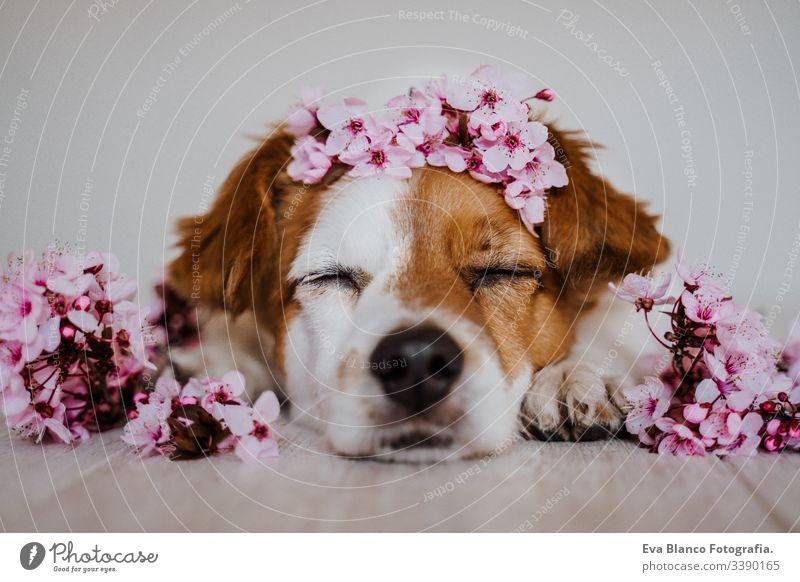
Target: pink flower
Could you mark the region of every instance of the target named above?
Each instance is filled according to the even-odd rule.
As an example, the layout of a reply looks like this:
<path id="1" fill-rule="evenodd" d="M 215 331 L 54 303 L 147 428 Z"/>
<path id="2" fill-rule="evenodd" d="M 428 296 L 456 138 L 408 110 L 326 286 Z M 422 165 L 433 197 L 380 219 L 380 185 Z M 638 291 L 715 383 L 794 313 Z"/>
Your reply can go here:
<path id="1" fill-rule="evenodd" d="M 663 417 L 669 409 L 672 397 L 672 393 L 657 377 L 647 376 L 643 384 L 624 390 L 624 395 L 633 408 L 626 417 L 626 428 L 631 434 L 642 435 L 644 431 L 654 425 L 657 420 Z"/>
<path id="2" fill-rule="evenodd" d="M 428 157 L 440 147 L 445 134 L 447 119 L 442 115 L 440 102 L 433 100 L 427 108 L 420 110 L 412 108 L 401 109 L 395 113 L 395 119 L 400 118 L 399 131 L 396 136 L 397 144 L 409 151 L 413 151 L 412 157 L 406 165 L 413 167 L 421 167 L 425 164 Z M 411 99 L 411 97 L 402 96 L 394 99 Z"/>
<path id="3" fill-rule="evenodd" d="M 18 373 L 22 370 L 27 360 L 24 354 L 24 344 L 18 341 L 0 341 L 0 375 L 5 370 Z"/>
<path id="4" fill-rule="evenodd" d="M 330 131 L 325 146 L 325 153 L 329 156 L 339 155 L 344 152 L 355 153 L 365 151 L 368 147 L 371 136 L 377 135 L 385 128 L 377 123 L 367 112 L 368 108 L 367 103 L 357 98 L 346 98 L 341 103 L 319 107 L 317 117 L 322 125 Z"/>
<path id="5" fill-rule="evenodd" d="M 449 87 L 451 82 L 447 75 L 441 75 L 440 77 L 426 82 L 424 92 L 429 96 L 443 103 L 446 102 L 448 92 L 450 91 Z"/>
<path id="6" fill-rule="evenodd" d="M 64 296 L 68 303 L 84 293 L 94 281 L 94 276 L 90 274 L 85 274 L 76 256 L 51 249 L 49 249 L 44 258 L 46 283 L 47 289 Z"/>
<path id="7" fill-rule="evenodd" d="M 348 153 L 344 152 L 340 155 L 340 159 L 353 167 L 349 175 L 355 177 L 361 177 L 382 174 L 396 178 L 406 179 L 411 177 L 411 170 L 408 165 L 415 153 L 411 145 L 392 144 L 390 135 L 386 135 L 373 141 L 366 150 L 356 153 Z"/>
<path id="8" fill-rule="evenodd" d="M 205 394 L 200 401 L 201 406 L 221 421 L 222 415 L 216 412 L 220 405 L 224 411 L 230 405 L 238 406 L 245 403 L 241 397 L 245 390 L 245 380 L 243 375 L 237 371 L 228 371 L 220 380 L 210 379 L 205 383 Z"/>
<path id="9" fill-rule="evenodd" d="M 540 190 L 535 190 L 531 188 L 530 184 L 517 180 L 509 183 L 506 187 L 504 193 L 504 197 L 507 204 L 512 208 L 518 210 L 523 223 L 530 232 L 535 234 L 534 227 L 544 222 L 545 212 L 545 205 L 544 192 Z"/>
<path id="10" fill-rule="evenodd" d="M 61 394 L 59 389 L 41 389 L 31 402 L 29 394 L 25 390 L 25 397 L 18 388 L 11 388 L 10 393 L 7 398 L 4 390 L 5 411 L 8 425 L 13 427 L 28 435 L 33 436 L 37 442 L 41 442 L 45 434 L 49 434 L 65 443 L 70 443 L 73 439 L 72 433 L 65 424 L 65 407 L 61 400 Z"/>
<path id="11" fill-rule="evenodd" d="M 60 318 L 54 316 L 40 326 L 31 342 L 27 343 L 16 341 L 0 340 L 0 368 L 6 367 L 18 372 L 22 370 L 25 364 L 31 362 L 40 356 L 43 351 L 50 352 L 55 351 L 61 340 L 60 329 Z"/>
<path id="12" fill-rule="evenodd" d="M 705 378 L 699 383 L 695 389 L 695 398 L 698 403 L 707 404 L 713 404 L 721 395 L 725 395 L 717 382 L 709 378 Z"/>
<path id="13" fill-rule="evenodd" d="M 260 395 L 253 408 L 242 406 L 228 406 L 224 408 L 224 420 L 233 435 L 238 437 L 235 447 L 236 454 L 245 461 L 251 461 L 278 456 L 278 445 L 272 435 L 273 431 L 271 424 L 278 419 L 280 408 L 277 398 L 273 392 L 269 391 Z"/>
<path id="14" fill-rule="evenodd" d="M 490 146 L 483 154 L 483 162 L 491 172 L 501 172 L 509 167 L 513 170 L 520 170 L 533 161 L 534 157 L 534 149 L 546 142 L 548 132 L 545 126 L 537 122 L 527 122 L 525 123 L 511 123 L 506 126 L 504 134 L 498 138 L 495 144 Z"/>
<path id="15" fill-rule="evenodd" d="M 73 309 L 67 313 L 68 320 L 78 329 L 85 333 L 91 333 L 97 330 L 99 326 L 99 322 L 96 316 L 88 311 Z"/>
<path id="16" fill-rule="evenodd" d="M 447 167 L 452 171 L 458 173 L 467 170 L 467 161 L 472 153 L 459 146 L 441 145 L 433 150 L 427 157 L 428 164 L 435 167 Z"/>
<path id="17" fill-rule="evenodd" d="M 748 455 L 754 453 L 759 445 L 760 439 L 759 433 L 764 423 L 759 414 L 751 412 L 743 416 L 724 406 L 719 406 L 700 424 L 699 431 L 702 436 L 708 439 L 714 439 L 721 448 L 714 450 L 719 455 Z"/>
<path id="18" fill-rule="evenodd" d="M 153 392 L 148 399 L 148 402 L 153 402 L 171 407 L 171 403 L 181 395 L 181 387 L 177 380 L 162 375 L 157 381 Z"/>
<path id="19" fill-rule="evenodd" d="M 687 317 L 696 323 L 707 324 L 713 324 L 730 316 L 734 310 L 734 305 L 732 301 L 717 289 L 705 286 L 693 292 L 685 291 L 681 294 L 681 298 Z"/>
<path id="20" fill-rule="evenodd" d="M 740 412 L 749 410 L 755 403 L 763 401 L 769 396 L 775 396 L 772 392 L 774 381 L 767 376 L 751 375 L 736 378 L 736 382 L 730 391 L 726 396 L 726 402 L 728 407 L 735 411 Z M 790 385 L 789 381 L 786 386 Z"/>
<path id="21" fill-rule="evenodd" d="M 704 355 L 705 362 L 713 377 L 721 382 L 737 384 L 745 383 L 754 384 L 765 384 L 775 371 L 775 362 L 767 359 L 757 352 L 741 352 L 730 350 L 726 350 L 721 346 L 715 346 L 713 353 L 706 351 Z"/>
<path id="22" fill-rule="evenodd" d="M 524 78 L 516 74 L 505 74 L 491 66 L 485 65 L 478 68 L 462 83 L 449 82 L 446 87 L 446 100 L 453 108 L 471 112 L 470 121 L 473 128 L 481 125 L 492 126 L 499 122 L 512 123 L 522 123 L 527 119 L 529 108 L 520 100 L 523 98 Z"/>
<path id="23" fill-rule="evenodd" d="M 38 325 L 50 316 L 46 301 L 39 293 L 30 291 L 15 282 L 10 282 L 2 285 L 0 289 L 0 340 L 16 340 L 26 344 L 34 343 L 38 335 Z"/>
<path id="24" fill-rule="evenodd" d="M 664 417 L 656 420 L 656 427 L 665 433 L 660 438 L 657 449 L 660 454 L 670 453 L 675 455 L 684 456 L 704 456 L 706 453 L 706 446 L 693 430 L 669 417 Z"/>
<path id="25" fill-rule="evenodd" d="M 684 405 L 682 412 L 685 420 L 691 424 L 699 424 L 707 418 L 710 410 L 710 405 L 703 403 L 690 403 Z"/>
<path id="26" fill-rule="evenodd" d="M 643 310 L 647 312 L 657 305 L 661 305 L 670 302 L 672 298 L 666 297 L 666 293 L 669 288 L 671 280 L 671 273 L 664 273 L 658 283 L 651 279 L 634 273 L 630 273 L 624 277 L 622 284 L 618 287 L 612 283 L 609 283 L 610 290 L 619 298 L 634 304 L 636 311 Z"/>
<path id="27" fill-rule="evenodd" d="M 548 131 L 542 124 L 528 120 L 529 107 L 522 98 L 525 81 L 524 76 L 503 74 L 489 66 L 481 66 L 464 82 L 444 76 L 427 84 L 425 92 L 412 88 L 407 94 L 394 97 L 387 102 L 388 115 L 374 117 L 368 113 L 367 103 L 359 99 L 348 98 L 339 103 L 315 108 L 320 94 L 308 95 L 293 111 L 287 124 L 289 133 L 297 137 L 292 152 L 293 159 L 289 166 L 289 176 L 307 184 L 318 183 L 335 163 L 352 166 L 349 176 L 357 177 L 383 174 L 404 179 L 412 177 L 411 169 L 424 166 L 445 167 L 454 172 L 467 172 L 478 181 L 509 187 L 507 194 L 529 230 L 544 219 L 544 191 L 567 184 L 566 170 L 555 158 L 553 148 L 547 141 Z M 329 131 L 324 147 L 306 138 L 316 122 Z M 548 101 L 553 99 L 552 90 L 542 90 L 534 97 Z"/>
<path id="28" fill-rule="evenodd" d="M 697 288 L 704 288 L 713 293 L 717 294 L 724 295 L 724 291 L 716 284 L 706 265 L 686 265 L 684 262 L 684 253 L 682 248 L 677 251 L 677 258 L 676 269 L 678 274 L 685 284 L 693 290 Z"/>
<path id="29" fill-rule="evenodd" d="M 401 95 L 394 97 L 387 102 L 387 107 L 391 122 L 398 127 L 408 124 L 416 125 L 422 123 L 426 113 L 431 114 L 425 124 L 434 124 L 440 131 L 444 129 L 446 118 L 439 119 L 442 115 L 441 101 L 429 99 L 424 93 L 416 89 L 412 89 L 407 95 Z"/>
<path id="30" fill-rule="evenodd" d="M 181 388 L 179 383 L 174 379 L 163 376 L 158 379 L 154 390 L 150 393 L 141 393 L 137 395 L 135 413 L 129 416 L 129 421 L 125 427 L 122 439 L 137 448 L 141 454 L 145 455 L 155 451 L 161 451 L 161 447 L 167 443 L 171 437 L 171 431 L 167 420 L 173 411 L 173 403 L 178 399 Z"/>
<path id="31" fill-rule="evenodd" d="M 93 301 L 108 301 L 115 303 L 132 300 L 136 294 L 137 288 L 136 281 L 123 274 L 114 274 L 104 280 L 101 287 L 98 281 L 94 279 L 88 290 L 89 295 Z"/>
<path id="32" fill-rule="evenodd" d="M 287 168 L 288 175 L 295 180 L 301 181 L 305 184 L 314 184 L 321 181 L 332 165 L 331 159 L 325 152 L 325 146 L 313 137 L 307 136 L 297 141 L 291 149 L 292 159 Z"/>
<path id="33" fill-rule="evenodd" d="M 731 436 L 730 442 L 725 445 L 723 449 L 717 451 L 717 454 L 724 455 L 751 455 L 755 453 L 759 445 L 761 438 L 760 433 L 764 423 L 760 415 L 756 413 L 752 412 L 745 415 L 741 421 L 736 420 L 728 427 L 728 431 Z M 738 414 L 735 418 L 739 419 Z"/>
<path id="34" fill-rule="evenodd" d="M 3 413 L 7 417 L 9 426 L 15 426 L 16 420 L 24 418 L 20 415 L 26 414 L 31 404 L 31 399 L 30 394 L 26 388 L 22 377 L 19 373 L 11 371 L 7 369 L 0 368 L 0 403 Z"/>
<path id="35" fill-rule="evenodd" d="M 466 167 L 471 177 L 483 183 L 503 183 L 507 178 L 505 172 L 501 173 L 496 173 L 489 170 L 484 163 L 483 159 L 483 155 L 477 148 L 470 151 L 465 159 Z"/>
<path id="36" fill-rule="evenodd" d="M 734 305 L 735 309 L 731 314 L 717 322 L 716 329 L 716 336 L 722 346 L 729 350 L 746 351 L 762 350 L 767 347 L 778 353 L 779 345 L 770 338 L 767 330 L 763 325 L 761 315 L 743 306 Z"/>
<path id="37" fill-rule="evenodd" d="M 296 104 L 290 113 L 286 121 L 286 131 L 290 134 L 296 137 L 300 137 L 307 136 L 317 125 L 317 119 L 316 115 L 319 108 L 319 102 L 324 94 L 319 87 L 306 87 L 301 90 L 300 102 Z"/>
<path id="38" fill-rule="evenodd" d="M 172 411 L 170 407 L 158 402 L 138 404 L 136 416 L 128 421 L 124 429 L 122 440 L 137 448 L 141 455 L 146 455 L 155 451 L 161 451 L 160 447 L 169 441 L 171 434 L 167 419 Z"/>
<path id="39" fill-rule="evenodd" d="M 507 174 L 517 180 L 525 182 L 531 190 L 539 190 L 544 191 L 552 188 L 565 186 L 568 182 L 565 168 L 561 163 L 555 160 L 555 152 L 550 142 L 545 142 L 533 149 L 533 159 L 520 170 L 510 169 Z"/>

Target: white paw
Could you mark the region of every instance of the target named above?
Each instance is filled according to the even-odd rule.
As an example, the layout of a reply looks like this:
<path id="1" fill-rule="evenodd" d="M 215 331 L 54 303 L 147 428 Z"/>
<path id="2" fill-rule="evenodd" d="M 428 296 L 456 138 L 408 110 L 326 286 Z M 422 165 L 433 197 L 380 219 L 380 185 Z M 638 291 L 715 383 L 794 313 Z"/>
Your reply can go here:
<path id="1" fill-rule="evenodd" d="M 621 427 L 624 417 L 621 409 L 625 402 L 617 382 L 599 375 L 591 365 L 570 361 L 564 361 L 545 367 L 534 376 L 533 383 L 523 400 L 521 414 L 523 428 L 534 437 L 549 440 L 596 440 L 613 437 Z"/>

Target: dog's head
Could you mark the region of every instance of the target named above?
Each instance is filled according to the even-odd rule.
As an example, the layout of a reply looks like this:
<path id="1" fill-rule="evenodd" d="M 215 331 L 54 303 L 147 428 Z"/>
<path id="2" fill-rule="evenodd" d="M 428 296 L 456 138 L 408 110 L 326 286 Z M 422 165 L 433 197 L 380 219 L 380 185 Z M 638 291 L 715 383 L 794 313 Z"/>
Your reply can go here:
<path id="1" fill-rule="evenodd" d="M 572 134 L 551 131 L 550 140 L 568 173 L 570 185 L 548 192 L 547 215 L 538 237 L 529 233 L 495 187 L 440 168 L 418 168 L 411 179 L 333 177 L 324 184 L 306 187 L 290 180 L 284 169 L 290 158 L 291 137 L 278 133 L 244 158 L 227 179 L 216 202 L 202 221 L 187 219 L 182 225 L 182 253 L 172 266 L 171 281 L 188 297 L 237 313 L 251 309 L 274 340 L 269 357 L 273 372 L 279 377 L 295 413 L 310 417 L 322 428 L 332 449 L 341 455 L 430 461 L 447 456 L 475 456 L 492 451 L 518 432 L 520 402 L 536 371 L 562 357 L 570 346 L 576 319 L 592 298 L 592 290 L 627 272 L 648 270 L 666 256 L 669 247 L 654 227 L 655 219 L 592 172 L 588 165 L 590 147 Z"/>

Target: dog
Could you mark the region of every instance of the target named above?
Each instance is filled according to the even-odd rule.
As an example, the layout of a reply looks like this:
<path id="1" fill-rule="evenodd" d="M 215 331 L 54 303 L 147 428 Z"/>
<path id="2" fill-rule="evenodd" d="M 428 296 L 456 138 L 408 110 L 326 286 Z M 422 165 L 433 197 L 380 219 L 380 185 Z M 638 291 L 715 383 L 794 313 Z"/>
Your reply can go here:
<path id="1" fill-rule="evenodd" d="M 340 173 L 310 187 L 293 181 L 285 173 L 293 138 L 278 128 L 235 166 L 203 220 L 188 218 L 180 222 L 179 255 L 167 269 L 170 284 L 205 313 L 200 348 L 173 352 L 174 365 L 189 373 L 218 374 L 235 367 L 245 374 L 250 390 L 279 389 L 291 417 L 321 432 L 331 452 L 345 457 L 428 463 L 490 454 L 518 435 L 555 440 L 591 440 L 613 436 L 622 426 L 628 362 L 618 372 L 598 362 L 608 345 L 596 339 L 608 317 L 607 284 L 630 272 L 649 272 L 669 255 L 669 242 L 656 228 L 657 219 L 632 197 L 618 191 L 590 168 L 594 146 L 579 134 L 551 127 L 548 139 L 568 173 L 569 185 L 548 191 L 546 219 L 534 236 L 492 186 L 442 168 L 418 167 L 409 181 L 380 177 L 354 179 Z M 600 356 L 591 354 L 593 342 L 602 348 Z"/>

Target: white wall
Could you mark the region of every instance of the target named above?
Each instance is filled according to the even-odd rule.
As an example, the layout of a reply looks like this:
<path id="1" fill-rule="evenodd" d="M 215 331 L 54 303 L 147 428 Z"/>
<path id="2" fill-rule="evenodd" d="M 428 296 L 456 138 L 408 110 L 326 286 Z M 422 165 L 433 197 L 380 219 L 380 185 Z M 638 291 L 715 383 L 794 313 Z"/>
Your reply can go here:
<path id="1" fill-rule="evenodd" d="M 445 71 L 465 74 L 482 62 L 501 64 L 530 74 L 532 87 L 553 86 L 560 98 L 546 109 L 564 126 L 584 129 L 592 139 L 608 146 L 598 159 L 603 173 L 618 185 L 649 201 L 664 215 L 663 230 L 692 257 L 709 257 L 720 272 L 732 275 L 736 297 L 766 311 L 776 303 L 782 310 L 775 327 L 782 331 L 800 309 L 800 265 L 790 266 L 800 240 L 800 163 L 797 132 L 800 127 L 800 92 L 795 66 L 800 50 L 800 5 L 788 2 L 651 2 L 414 1 L 318 2 L 197 1 L 193 3 L 116 1 L 35 2 L 6 0 L 0 9 L 0 145 L 0 251 L 40 248 L 53 237 L 75 244 L 85 235 L 88 247 L 111 248 L 146 286 L 171 254 L 172 224 L 177 216 L 196 213 L 204 205 L 204 182 L 219 184 L 236 159 L 249 147 L 246 135 L 261 132 L 266 123 L 281 118 L 302 83 L 322 84 L 329 91 L 367 95 L 376 105 L 417 79 Z M 410 19 L 408 13 L 420 10 L 439 11 L 428 21 Z M 159 90 L 148 111 L 139 113 L 154 87 Z M 653 64 L 659 60 L 675 103 Z M 685 127 L 680 129 L 674 108 L 683 107 Z M 495 31 L 485 19 L 493 19 L 503 26 Z M 684 141 L 692 161 L 682 157 Z M 693 168 L 692 180 L 683 171 Z"/>

